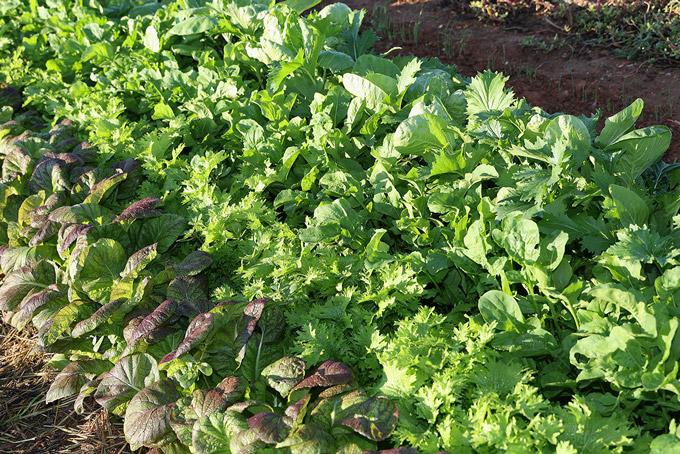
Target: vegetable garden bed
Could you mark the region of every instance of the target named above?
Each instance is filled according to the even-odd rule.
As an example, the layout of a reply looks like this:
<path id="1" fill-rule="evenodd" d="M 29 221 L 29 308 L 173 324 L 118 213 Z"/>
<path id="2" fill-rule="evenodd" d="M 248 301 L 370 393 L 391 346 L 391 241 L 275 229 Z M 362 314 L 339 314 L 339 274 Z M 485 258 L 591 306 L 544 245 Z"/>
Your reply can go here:
<path id="1" fill-rule="evenodd" d="M 503 75 L 488 70 L 469 78 L 437 60 L 372 54 L 375 33 L 362 28 L 364 14 L 339 3 L 305 14 L 316 3 L 201 0 L 114 2 L 52 0 L 2 7 L 0 77 L 6 80 L 0 132 L 2 233 L 0 306 L 5 322 L 20 330 L 35 326 L 37 342 L 58 372 L 45 396 L 48 402 L 67 399 L 79 414 L 99 407 L 120 418 L 131 450 L 146 448 L 155 453 L 290 453 L 540 452 L 561 454 L 619 452 L 673 453 L 680 449 L 678 358 L 680 169 L 660 160 L 672 142 L 667 126 L 634 127 L 644 108 L 639 98 L 614 116 L 551 114 L 516 97 Z"/>

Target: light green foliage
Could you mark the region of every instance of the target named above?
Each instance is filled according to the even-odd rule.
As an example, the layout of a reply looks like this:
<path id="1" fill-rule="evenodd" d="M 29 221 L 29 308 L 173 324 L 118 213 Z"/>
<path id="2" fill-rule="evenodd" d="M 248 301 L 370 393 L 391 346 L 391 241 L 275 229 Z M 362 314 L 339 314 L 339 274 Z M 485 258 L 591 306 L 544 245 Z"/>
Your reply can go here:
<path id="1" fill-rule="evenodd" d="M 547 113 L 515 97 L 502 75 L 487 71 L 468 80 L 440 61 L 370 54 L 373 32 L 359 33 L 364 14 L 336 4 L 302 15 L 313 1 L 191 0 L 109 3 L 56 0 L 17 6 L 19 13 L 0 10 L 6 24 L 0 33 L 18 43 L 16 49 L 0 48 L 0 76 L 22 91 L 25 105 L 50 118 L 74 120 L 80 136 L 95 145 L 89 160 L 99 167 L 83 177 L 63 173 L 56 160 L 49 167 L 40 159 L 58 151 L 55 133 L 22 139 L 20 149 L 13 141 L 31 121 L 25 114 L 0 133 L 3 181 L 0 185 L 0 216 L 5 228 L 0 265 L 7 275 L 0 287 L 3 307 L 19 325 L 33 317 L 44 345 L 98 361 L 148 357 L 161 364 L 140 381 L 130 416 L 142 419 L 148 411 L 166 415 L 173 403 L 162 397 L 164 388 L 187 397 L 233 373 L 252 384 L 248 397 L 267 396 L 269 409 L 256 408 L 250 427 L 241 416 L 202 417 L 172 429 L 162 420 L 148 432 L 129 431 L 134 445 L 165 445 L 182 452 L 172 433 L 195 450 L 260 448 L 300 434 L 261 379 L 265 368 L 287 354 L 314 366 L 333 359 L 351 367 L 361 385 L 395 399 L 401 410 L 391 443 L 409 443 L 427 452 L 618 452 L 672 449 L 677 434 L 670 416 L 680 411 L 678 370 L 679 192 L 677 167 L 656 163 L 672 140 L 667 127 L 634 128 L 643 106 L 639 100 L 598 127 L 599 113 L 589 117 Z M 359 416 L 345 418 L 347 451 L 365 446 L 356 438 L 369 430 L 372 414 L 382 412 L 384 400 L 367 396 Z M 62 385 L 70 392 L 82 382 L 81 399 L 98 389 L 84 366 L 80 377 Z M 210 253 L 216 263 L 201 276 L 210 261 L 185 259 L 196 247 Z M 40 232 L 43 209 L 62 230 Z M 116 217 L 132 196 L 147 202 Z M 118 160 L 136 158 L 142 166 L 123 170 Z M 126 400 L 111 404 L 120 414 L 133 396 L 126 387 Z M 261 298 L 272 299 L 276 309 L 263 311 Z M 56 193 L 68 194 L 68 204 L 50 198 Z M 2 118 L 14 119 L 14 107 L 6 106 Z"/>

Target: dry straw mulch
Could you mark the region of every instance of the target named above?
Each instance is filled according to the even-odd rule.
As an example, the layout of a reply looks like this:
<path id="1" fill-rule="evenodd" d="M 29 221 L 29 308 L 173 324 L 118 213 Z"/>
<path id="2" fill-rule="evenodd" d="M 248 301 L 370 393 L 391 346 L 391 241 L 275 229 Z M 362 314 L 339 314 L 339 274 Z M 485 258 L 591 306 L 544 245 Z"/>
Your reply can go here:
<path id="1" fill-rule="evenodd" d="M 87 414 L 79 415 L 73 411 L 73 398 L 45 404 L 45 396 L 56 373 L 47 366 L 48 355 L 33 352 L 36 346 L 35 337 L 35 330 L 27 328 L 20 332 L 6 324 L 0 322 L 0 453 L 33 454 L 87 453 L 92 454 L 131 454 L 122 432 L 122 425 L 120 421 L 112 422 L 104 410 L 93 406 Z"/>

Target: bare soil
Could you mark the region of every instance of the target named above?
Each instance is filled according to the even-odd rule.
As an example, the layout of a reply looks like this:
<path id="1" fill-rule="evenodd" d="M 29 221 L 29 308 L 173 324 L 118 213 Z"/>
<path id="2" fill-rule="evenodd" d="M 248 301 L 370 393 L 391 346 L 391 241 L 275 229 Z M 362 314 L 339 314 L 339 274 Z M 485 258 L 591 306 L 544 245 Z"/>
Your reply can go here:
<path id="1" fill-rule="evenodd" d="M 352 9 L 366 9 L 367 13 L 364 23 L 380 30 L 380 40 L 374 46 L 378 52 L 394 55 L 416 55 L 420 57 L 438 57 L 442 62 L 457 66 L 459 73 L 465 76 L 472 76 L 486 69 L 499 71 L 510 77 L 508 84 L 519 98 L 525 98 L 530 105 L 540 107 L 549 112 L 590 115 L 600 108 L 603 113 L 602 127 L 605 118 L 627 106 L 638 97 L 643 99 L 645 108 L 636 126 L 664 125 L 670 128 L 673 134 L 671 145 L 665 157 L 666 161 L 680 160 L 680 68 L 656 66 L 645 61 L 630 61 L 616 57 L 611 49 L 593 47 L 585 43 L 576 45 L 566 44 L 550 52 L 524 47 L 519 44 L 530 35 L 553 40 L 557 34 L 557 43 L 567 38 L 564 27 L 542 11 L 525 11 L 500 24 L 482 22 L 474 16 L 457 13 L 453 0 L 397 0 L 391 3 L 378 3 L 373 0 L 344 0 Z M 322 5 L 333 3 L 326 0 Z"/>

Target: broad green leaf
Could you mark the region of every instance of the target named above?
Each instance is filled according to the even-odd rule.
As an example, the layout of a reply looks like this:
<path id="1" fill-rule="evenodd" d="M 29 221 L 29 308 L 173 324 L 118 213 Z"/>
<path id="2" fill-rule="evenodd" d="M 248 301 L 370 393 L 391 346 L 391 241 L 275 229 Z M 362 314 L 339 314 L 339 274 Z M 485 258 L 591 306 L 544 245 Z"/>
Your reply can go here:
<path id="1" fill-rule="evenodd" d="M 680 438 L 674 434 L 663 434 L 658 436 L 651 442 L 650 447 L 650 454 L 672 454 L 676 453 L 680 451 Z"/>
<path id="2" fill-rule="evenodd" d="M 498 115 L 513 104 L 514 100 L 514 93 L 510 90 L 505 90 L 505 84 L 509 78 L 507 77 L 487 70 L 483 73 L 479 74 L 471 79 L 470 85 L 466 88 L 465 93 L 467 101 L 467 114 L 471 116 L 476 116 L 483 119 L 491 115 Z"/>
<path id="3" fill-rule="evenodd" d="M 296 12 L 301 13 L 319 4 L 322 0 L 285 0 L 279 4 L 287 7 Z"/>
<path id="4" fill-rule="evenodd" d="M 440 117 L 432 114 L 422 114 L 411 117 L 400 123 L 395 132 L 393 137 L 392 142 L 396 150 L 403 154 L 424 155 L 428 149 L 440 149 L 451 145 L 455 142 L 456 138 L 448 128 L 449 124 Z"/>
<path id="5" fill-rule="evenodd" d="M 524 322 L 524 317 L 516 300 L 511 296 L 499 290 L 490 290 L 480 297 L 478 305 L 480 312 L 486 323 L 497 322 L 499 327 L 507 331 L 517 327 Z"/>
<path id="6" fill-rule="evenodd" d="M 185 19 L 173 26 L 167 33 L 170 35 L 177 35 L 182 36 L 207 32 L 216 29 L 218 26 L 217 20 L 213 18 L 204 16 L 198 16 Z"/>
<path id="7" fill-rule="evenodd" d="M 461 148 L 453 152 L 449 152 L 446 150 L 442 150 L 437 154 L 435 155 L 435 159 L 432 165 L 430 176 L 436 176 L 451 173 L 460 175 L 466 166 L 465 157 Z"/>
<path id="8" fill-rule="evenodd" d="M 376 110 L 380 104 L 384 102 L 388 95 L 384 90 L 374 83 L 367 79 L 352 73 L 343 74 L 343 85 L 346 90 L 356 97 L 365 101 L 366 107 L 372 110 Z"/>
<path id="9" fill-rule="evenodd" d="M 93 300 L 102 303 L 109 302 L 110 294 L 116 281 L 120 280 L 120 274 L 125 268 L 127 257 L 122 246 L 114 240 L 103 238 L 98 240 L 93 244 L 84 248 L 78 257 L 75 272 L 72 276 L 73 282 L 77 283 Z"/>
<path id="10" fill-rule="evenodd" d="M 630 105 L 618 113 L 606 119 L 605 125 L 596 141 L 603 149 L 613 144 L 630 131 L 642 112 L 644 105 L 643 99 L 638 98 Z"/>
<path id="11" fill-rule="evenodd" d="M 622 223 L 623 227 L 627 227 L 631 225 L 641 226 L 646 225 L 649 217 L 649 211 L 648 204 L 635 192 L 630 189 L 617 185 L 611 185 L 609 189 L 613 200 L 616 207 L 618 216 Z"/>
<path id="12" fill-rule="evenodd" d="M 17 221 L 20 225 L 24 224 L 24 221 L 31 212 L 41 206 L 45 203 L 45 191 L 40 191 L 39 193 L 31 195 L 25 198 L 20 207 L 19 206 L 19 211 Z"/>
<path id="13" fill-rule="evenodd" d="M 341 72 L 350 68 L 355 64 L 354 60 L 348 55 L 341 52 L 330 50 L 325 50 L 319 53 L 318 65 L 323 68 L 329 69 L 334 72 Z"/>
<path id="14" fill-rule="evenodd" d="M 245 418 L 239 413 L 232 411 L 227 411 L 223 413 L 217 412 L 201 417 L 193 426 L 192 446 L 197 454 L 231 454 L 230 446 L 230 442 L 233 436 L 237 433 L 248 429 L 248 425 Z"/>
<path id="15" fill-rule="evenodd" d="M 9 248 L 3 251 L 0 257 L 0 268 L 5 275 L 9 274 L 14 271 L 25 266 L 30 265 L 42 259 L 55 260 L 58 256 L 55 252 L 54 247 L 50 245 L 39 245 L 34 247 L 22 246 Z"/>
<path id="16" fill-rule="evenodd" d="M 540 253 L 539 245 L 540 235 L 538 225 L 530 219 L 524 219 L 520 213 L 516 212 L 507 216 L 503 221 L 502 230 L 497 229 L 492 231 L 492 235 L 495 241 L 506 250 L 512 259 L 518 263 L 523 264 L 533 264 L 539 259 Z"/>
<path id="17" fill-rule="evenodd" d="M 389 246 L 385 243 L 381 241 L 381 239 L 387 231 L 383 229 L 377 229 L 366 247 L 366 256 L 364 264 L 365 268 L 369 270 L 378 269 L 382 268 L 395 260 L 395 257 L 389 253 Z"/>
<path id="18" fill-rule="evenodd" d="M 119 299 L 106 304 L 97 310 L 89 317 L 79 322 L 73 329 L 71 333 L 72 337 L 76 338 L 93 330 L 105 323 L 119 308 L 121 308 L 125 301 L 121 299 Z"/>
<path id="19" fill-rule="evenodd" d="M 169 105 L 164 102 L 159 102 L 161 103 L 156 104 L 154 108 L 154 112 L 152 116 L 152 120 L 160 120 L 171 119 L 175 117 L 175 114 L 173 110 Z"/>
<path id="20" fill-rule="evenodd" d="M 137 243 L 137 248 L 142 248 L 157 243 L 157 250 L 158 254 L 165 253 L 185 231 L 187 226 L 186 221 L 182 217 L 172 214 L 162 214 L 161 216 L 149 219 L 145 221 L 141 229 L 140 236 Z"/>
<path id="21" fill-rule="evenodd" d="M 609 146 L 606 150 L 623 150 L 622 154 L 618 158 L 616 162 L 616 170 L 622 173 L 629 185 L 649 167 L 661 158 L 669 147 L 671 139 L 671 132 L 666 126 L 652 126 L 641 129 L 635 130 L 623 136 L 616 142 Z"/>

